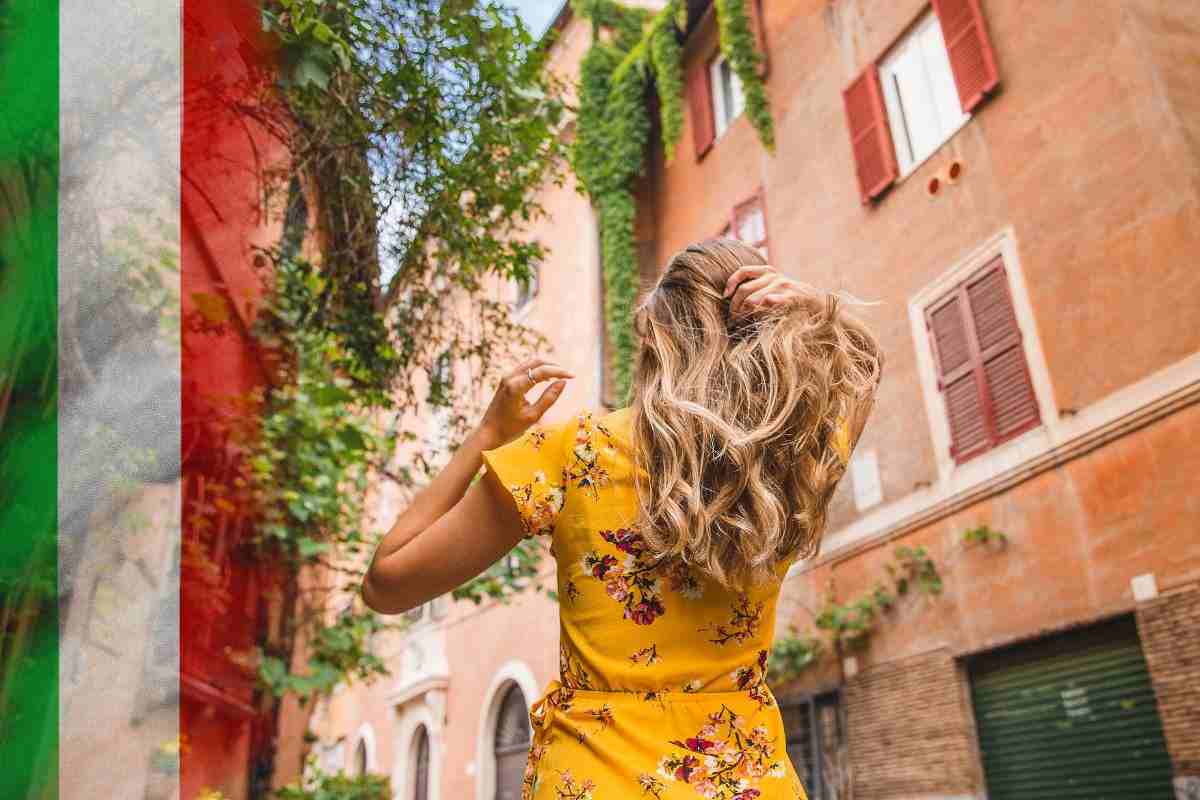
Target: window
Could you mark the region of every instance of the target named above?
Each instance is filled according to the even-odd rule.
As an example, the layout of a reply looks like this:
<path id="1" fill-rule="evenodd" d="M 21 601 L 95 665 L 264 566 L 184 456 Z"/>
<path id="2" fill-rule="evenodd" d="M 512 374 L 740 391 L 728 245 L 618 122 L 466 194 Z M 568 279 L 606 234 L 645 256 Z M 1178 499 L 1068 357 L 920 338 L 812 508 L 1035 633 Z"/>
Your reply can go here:
<path id="1" fill-rule="evenodd" d="M 835 692 L 781 705 L 786 735 L 786 750 L 811 800 L 842 800 L 848 796 L 848 777 L 846 773 L 845 730 L 839 694 Z"/>
<path id="2" fill-rule="evenodd" d="M 518 800 L 521 796 L 523 779 L 531 735 L 525 698 L 518 685 L 512 684 L 506 691 L 498 711 L 494 742 L 496 800 Z"/>
<path id="3" fill-rule="evenodd" d="M 354 763 L 355 774 L 360 776 L 368 774 L 368 753 L 366 743 L 364 739 L 360 739 L 355 750 Z"/>
<path id="4" fill-rule="evenodd" d="M 919 18 L 911 30 L 894 45 L 880 62 L 869 64 L 842 93 L 857 178 L 863 204 L 880 197 L 897 178 L 914 170 L 970 118 L 971 113 L 999 86 L 999 73 L 978 0 L 932 0 L 932 11 Z"/>
<path id="5" fill-rule="evenodd" d="M 950 456 L 960 464 L 1040 424 L 1041 417 L 1025 355 L 1022 333 L 1017 322 L 1003 256 L 997 256 L 926 309 L 925 320 L 950 434 Z"/>
<path id="6" fill-rule="evenodd" d="M 428 800 L 429 796 L 430 746 L 428 731 L 425 725 L 420 725 L 414 735 L 413 756 L 413 771 L 414 779 L 413 800 Z"/>
<path id="7" fill-rule="evenodd" d="M 971 117 L 962 110 L 940 24 L 936 15 L 929 12 L 900 40 L 879 65 L 880 76 L 890 129 L 901 176 L 908 174 L 930 156 Z"/>
<path id="8" fill-rule="evenodd" d="M 696 159 L 701 160 L 711 148 L 716 138 L 720 137 L 744 109 L 744 95 L 740 80 L 719 51 L 715 56 L 707 55 L 691 65 L 685 84 L 689 109 L 689 123 L 692 130 Z M 762 0 L 746 0 L 745 9 L 757 49 L 760 55 L 759 74 L 765 79 L 768 67 L 768 51 L 762 15 Z"/>
<path id="9" fill-rule="evenodd" d="M 519 312 L 527 308 L 537 295 L 540 287 L 540 278 L 538 266 L 534 265 L 531 269 L 531 275 L 527 280 L 516 280 L 516 296 L 513 307 L 514 311 Z"/>
<path id="10" fill-rule="evenodd" d="M 715 135 L 720 138 L 729 126 L 744 110 L 744 96 L 741 82 L 724 56 L 719 56 L 710 63 L 711 100 L 715 124 Z"/>
<path id="11" fill-rule="evenodd" d="M 731 212 L 730 222 L 722 231 L 722 236 L 734 238 L 760 250 L 764 256 L 769 258 L 764 199 L 761 189 L 748 199 L 734 206 Z"/>

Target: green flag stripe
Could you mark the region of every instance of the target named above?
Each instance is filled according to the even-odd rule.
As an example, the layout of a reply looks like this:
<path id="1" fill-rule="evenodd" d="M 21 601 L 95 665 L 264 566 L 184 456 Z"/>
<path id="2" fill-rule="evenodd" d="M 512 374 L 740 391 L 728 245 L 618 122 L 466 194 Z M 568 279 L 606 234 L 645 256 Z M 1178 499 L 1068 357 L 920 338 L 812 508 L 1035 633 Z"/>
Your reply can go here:
<path id="1" fill-rule="evenodd" d="M 58 366 L 57 313 L 59 46 L 58 4 L 33 0 L 0 1 L 0 349 L 0 798 L 51 798 L 57 796 L 58 720 L 57 431 Z"/>

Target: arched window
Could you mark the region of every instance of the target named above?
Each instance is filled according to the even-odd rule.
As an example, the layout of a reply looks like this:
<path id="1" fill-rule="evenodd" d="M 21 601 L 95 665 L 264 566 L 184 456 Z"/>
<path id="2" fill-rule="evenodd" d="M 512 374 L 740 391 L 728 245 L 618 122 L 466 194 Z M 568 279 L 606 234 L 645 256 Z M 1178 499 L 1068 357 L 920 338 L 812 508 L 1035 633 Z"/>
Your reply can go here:
<path id="1" fill-rule="evenodd" d="M 368 770 L 368 756 L 367 747 L 365 739 L 360 739 L 355 750 L 354 759 L 354 767 L 356 775 L 365 775 Z"/>
<path id="2" fill-rule="evenodd" d="M 429 795 L 430 743 L 428 732 L 425 726 L 421 725 L 417 728 L 414 738 L 413 752 L 414 766 L 413 800 L 428 800 Z"/>
<path id="3" fill-rule="evenodd" d="M 497 717 L 494 746 L 496 786 L 495 800 L 520 800 L 522 783 L 531 736 L 525 697 L 517 685 L 513 684 L 507 690 L 501 703 Z"/>

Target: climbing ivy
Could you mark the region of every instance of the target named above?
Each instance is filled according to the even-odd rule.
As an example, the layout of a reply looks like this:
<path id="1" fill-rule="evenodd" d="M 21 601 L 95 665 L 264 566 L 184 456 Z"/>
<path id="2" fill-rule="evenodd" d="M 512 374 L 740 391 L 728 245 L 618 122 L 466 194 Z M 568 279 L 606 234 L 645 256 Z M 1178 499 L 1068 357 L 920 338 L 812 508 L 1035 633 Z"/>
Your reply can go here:
<path id="1" fill-rule="evenodd" d="M 878 579 L 870 590 L 850 601 L 839 602 L 832 578 L 818 610 L 807 609 L 816 632 L 804 635 L 793 624 L 788 634 L 777 639 L 768 660 L 768 673 L 771 680 L 781 682 L 792 680 L 819 661 L 825 653 L 832 653 L 839 658 L 847 651 L 865 647 L 887 613 L 894 609 L 902 598 L 912 595 L 937 596 L 943 592 L 944 584 L 941 572 L 924 547 L 900 545 L 893 552 L 893 559 L 882 567 L 887 579 Z M 962 533 L 960 554 L 974 545 L 1005 547 L 1008 541 L 1007 535 L 981 524 Z"/>
<path id="2" fill-rule="evenodd" d="M 742 84 L 746 114 L 757 131 L 765 147 L 770 151 L 774 149 L 774 136 L 773 121 L 761 73 L 765 56 L 757 50 L 756 41 L 745 7 L 746 0 L 715 0 L 719 30 L 721 51 Z"/>
<path id="3" fill-rule="evenodd" d="M 602 252 L 606 324 L 617 402 L 627 402 L 631 386 L 635 340 L 631 316 L 640 281 L 635 236 L 636 202 L 634 180 L 642 175 L 652 126 L 647 91 L 657 89 L 661 141 L 668 163 L 673 159 L 682 129 L 684 88 L 681 41 L 686 23 L 686 5 L 680 0 L 671 0 L 657 13 L 624 6 L 612 0 L 574 0 L 575 12 L 593 23 L 593 44 L 581 63 L 576 137 L 570 163 L 598 214 Z M 751 31 L 743 0 L 719 0 L 716 5 L 722 50 L 743 83 L 748 115 L 766 149 L 773 149 L 773 125 L 759 68 L 762 60 Z"/>
<path id="4" fill-rule="evenodd" d="M 894 551 L 893 561 L 884 566 L 889 581 L 878 580 L 869 591 L 854 599 L 844 602 L 838 601 L 832 579 L 818 611 L 810 613 L 818 633 L 802 636 L 793 625 L 789 634 L 778 638 L 768 659 L 768 673 L 772 680 L 783 682 L 793 679 L 820 661 L 825 652 L 839 656 L 846 651 L 863 648 L 877 629 L 881 618 L 896 606 L 899 599 L 913 592 L 933 597 L 941 593 L 943 585 L 938 569 L 923 547 L 900 546 Z"/>

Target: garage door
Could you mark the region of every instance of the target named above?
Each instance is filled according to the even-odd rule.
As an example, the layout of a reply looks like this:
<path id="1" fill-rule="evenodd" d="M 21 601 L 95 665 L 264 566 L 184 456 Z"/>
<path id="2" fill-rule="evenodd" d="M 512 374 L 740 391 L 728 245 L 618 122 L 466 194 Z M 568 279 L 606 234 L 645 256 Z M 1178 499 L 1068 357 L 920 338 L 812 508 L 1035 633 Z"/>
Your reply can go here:
<path id="1" fill-rule="evenodd" d="M 1038 800 L 1042 798 L 1102 800 L 1170 800 L 1174 797 L 1169 761 L 1155 699 L 1133 618 L 1126 618 L 977 657 L 970 665 L 972 693 L 989 800 Z"/>

